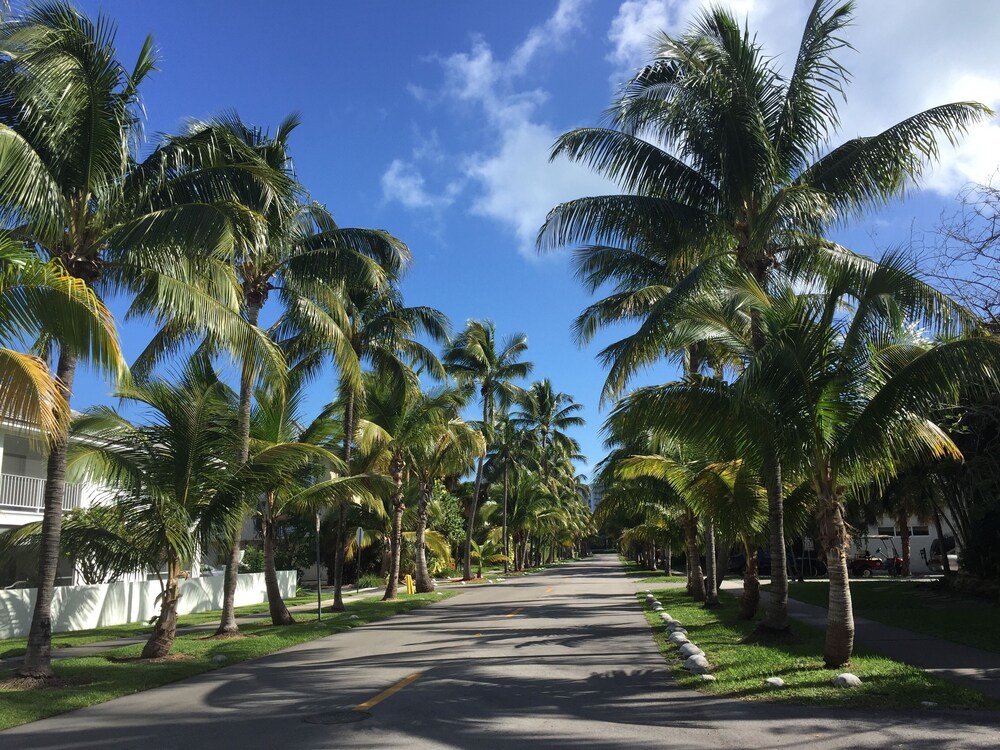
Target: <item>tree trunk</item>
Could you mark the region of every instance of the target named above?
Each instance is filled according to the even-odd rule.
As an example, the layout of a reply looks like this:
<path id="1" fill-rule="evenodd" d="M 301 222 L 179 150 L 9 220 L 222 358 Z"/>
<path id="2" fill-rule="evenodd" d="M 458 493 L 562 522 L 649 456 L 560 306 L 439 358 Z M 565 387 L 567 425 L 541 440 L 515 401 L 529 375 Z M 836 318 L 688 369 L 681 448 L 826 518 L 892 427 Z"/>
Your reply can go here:
<path id="1" fill-rule="evenodd" d="M 951 577 L 950 561 L 949 561 L 945 535 L 941 519 L 941 514 L 936 504 L 933 509 L 935 528 L 938 538 L 942 557 L 942 571 L 943 575 L 946 580 Z"/>
<path id="2" fill-rule="evenodd" d="M 231 543 L 230 553 L 225 572 L 223 604 L 220 623 L 215 635 L 233 635 L 238 633 L 239 629 L 235 619 L 235 596 L 238 580 L 240 556 L 240 539 L 243 520 L 241 516 Z M 241 374 L 238 419 L 238 450 L 236 464 L 237 469 L 246 464 L 249 455 L 250 416 L 254 376 L 249 364 L 244 363 Z M 261 303 L 249 298 L 247 302 L 247 319 L 251 326 L 257 327 Z M 244 496 L 241 503 L 245 508 L 246 500 Z"/>
<path id="3" fill-rule="evenodd" d="M 741 597 L 738 618 L 744 620 L 751 620 L 755 617 L 759 607 L 760 593 L 760 585 L 758 573 L 758 562 L 756 552 L 750 545 L 744 544 L 746 563 L 743 578 L 743 593 Z"/>
<path id="4" fill-rule="evenodd" d="M 402 535 L 402 517 L 405 506 L 402 489 L 404 465 L 401 457 L 397 456 L 393 460 L 390 471 L 396 488 L 392 498 L 393 516 L 390 543 L 390 559 L 387 584 L 383 601 L 396 600 L 400 565 L 400 558 Z"/>
<path id="5" fill-rule="evenodd" d="M 347 534 L 347 509 L 342 502 L 338 509 L 335 532 L 335 552 L 333 576 L 334 592 L 333 611 L 345 611 L 342 592 L 346 551 L 348 543 Z M 354 412 L 355 396 L 352 392 L 346 396 L 344 411 L 344 440 L 342 454 L 343 459 L 348 471 L 351 471 L 354 425 Z M 360 565 L 360 549 L 356 558 Z"/>
<path id="6" fill-rule="evenodd" d="M 668 578 L 672 575 L 672 545 L 668 542 L 665 547 L 665 573 Z"/>
<path id="7" fill-rule="evenodd" d="M 19 677 L 48 678 L 54 675 L 51 665 L 51 641 L 52 633 L 51 608 L 60 553 L 60 542 L 69 434 L 68 427 L 57 434 L 52 434 L 47 466 L 42 525 L 39 547 L 37 592 L 23 665 L 16 671 Z M 68 403 L 71 395 L 77 362 L 76 354 L 62 347 L 57 363 L 56 380 L 57 386 Z"/>
<path id="8" fill-rule="evenodd" d="M 896 572 L 908 578 L 911 574 L 910 556 L 911 552 L 909 520 L 907 513 L 903 509 L 899 515 L 897 522 L 899 527 L 901 542 L 901 559 L 902 563 L 901 570 Z"/>
<path id="9" fill-rule="evenodd" d="M 471 545 L 474 529 L 477 506 L 482 483 L 484 463 L 484 457 L 480 456 L 478 460 L 476 476 L 474 484 L 473 496 L 470 503 L 464 546 L 463 571 L 463 580 L 467 581 L 472 579 L 471 554 Z"/>
<path id="10" fill-rule="evenodd" d="M 715 559 L 716 561 L 716 582 L 717 590 L 720 591 L 726 574 L 728 571 L 728 565 L 731 545 L 724 541 L 720 542 L 717 536 L 715 543 L 716 551 Z"/>
<path id="11" fill-rule="evenodd" d="M 160 613 L 157 619 L 152 632 L 141 653 L 141 658 L 145 659 L 162 658 L 168 655 L 176 637 L 177 619 L 177 607 L 179 599 L 179 584 L 180 564 L 173 554 L 168 554 L 168 581 L 162 593 Z"/>
<path id="12" fill-rule="evenodd" d="M 418 504 L 415 538 L 415 581 L 417 593 L 428 593 L 434 591 L 435 586 L 427 565 L 426 554 L 426 530 L 428 515 L 428 503 L 430 498 L 432 484 L 428 482 L 421 482 Z"/>
<path id="13" fill-rule="evenodd" d="M 505 464 L 504 468 L 503 483 L 503 516 L 502 523 L 503 545 L 503 553 L 504 557 L 503 566 L 504 575 L 509 574 L 509 555 L 508 524 L 508 507 L 509 485 L 509 476 L 508 471 L 509 467 Z"/>
<path id="14" fill-rule="evenodd" d="M 841 667 L 849 662 L 853 649 L 854 632 L 855 632 L 847 563 L 848 535 L 840 499 L 831 488 L 822 488 L 819 497 L 819 530 L 823 546 L 826 551 L 829 585 L 828 617 L 824 653 L 824 663 L 827 668 Z"/>
<path id="15" fill-rule="evenodd" d="M 780 462 L 772 459 L 769 475 L 766 479 L 767 490 L 771 561 L 769 602 L 765 618 L 759 628 L 770 631 L 785 631 L 789 630 L 788 613 L 788 581 L 785 550 L 782 477 Z"/>
<path id="16" fill-rule="evenodd" d="M 706 596 L 704 576 L 700 565 L 697 536 L 697 519 L 690 510 L 686 511 L 684 524 L 687 550 L 688 566 L 688 592 L 695 601 L 705 601 Z"/>
<path id="17" fill-rule="evenodd" d="M 715 527 L 712 520 L 708 519 L 705 524 L 704 536 L 705 540 L 705 555 L 707 568 L 705 582 L 705 608 L 712 608 L 720 606 L 716 573 Z"/>
<path id="18" fill-rule="evenodd" d="M 264 519 L 262 530 L 264 549 L 264 576 L 270 616 L 273 625 L 290 625 L 296 623 L 284 602 L 280 591 L 275 562 L 275 539 L 274 524 L 271 519 Z"/>

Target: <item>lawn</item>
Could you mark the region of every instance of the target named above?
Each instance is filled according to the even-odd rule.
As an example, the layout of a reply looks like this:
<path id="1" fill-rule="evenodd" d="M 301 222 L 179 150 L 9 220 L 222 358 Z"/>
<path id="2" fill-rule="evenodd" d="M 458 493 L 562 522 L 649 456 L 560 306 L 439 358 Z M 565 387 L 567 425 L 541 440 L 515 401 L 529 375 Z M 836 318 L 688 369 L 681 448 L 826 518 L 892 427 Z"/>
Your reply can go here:
<path id="1" fill-rule="evenodd" d="M 55 633 L 52 637 L 52 647 L 57 649 L 125 638 L 147 637 L 153 627 L 146 623 L 130 623 L 126 624 L 69 632 Z M 220 616 L 220 610 L 214 610 L 178 616 L 178 627 L 218 622 Z M 0 658 L 16 657 L 24 654 L 27 641 L 26 637 L 0 640 Z M 269 611 L 267 602 L 263 602 L 236 608 L 236 616 L 255 615 L 267 615 Z M 291 606 L 302 604 L 314 604 L 316 600 L 315 592 L 285 599 L 286 606 Z"/>
<path id="2" fill-rule="evenodd" d="M 987 601 L 960 596 L 946 590 L 937 582 L 887 581 L 859 581 L 851 583 L 851 593 L 855 613 L 861 617 L 1000 654 L 1000 607 Z M 823 582 L 790 583 L 789 597 L 826 608 L 828 599 L 828 582 Z"/>
<path id="3" fill-rule="evenodd" d="M 689 598 L 683 590 L 654 591 L 668 613 L 683 624 L 689 639 L 703 649 L 712 667 L 716 682 L 706 682 L 684 670 L 676 648 L 666 640 L 668 633 L 658 614 L 645 609 L 659 647 L 673 667 L 680 685 L 727 697 L 820 706 L 832 706 L 872 709 L 925 709 L 924 702 L 934 702 L 939 708 L 998 709 L 999 705 L 977 692 L 930 675 L 916 668 L 860 650 L 856 651 L 848 669 L 828 670 L 822 664 L 823 631 L 800 623 L 795 623 L 796 642 L 788 645 L 770 646 L 741 644 L 741 640 L 754 629 L 756 623 L 737 620 L 736 598 L 724 594 L 724 607 L 708 611 Z M 833 677 L 845 671 L 855 674 L 864 682 L 861 687 L 850 689 L 835 688 L 831 683 Z M 770 677 L 779 677 L 787 683 L 781 688 L 769 687 L 764 680 Z"/>
<path id="4" fill-rule="evenodd" d="M 39 690 L 0 689 L 0 730 L 166 684 L 224 666 L 267 655 L 288 647 L 380 620 L 454 596 L 457 592 L 439 592 L 432 594 L 402 595 L 394 602 L 382 602 L 376 597 L 347 601 L 347 612 L 339 613 L 324 611 L 322 622 L 317 622 L 314 612 L 295 614 L 299 624 L 275 627 L 266 622 L 241 624 L 242 638 L 227 640 L 206 640 L 204 631 L 178 636 L 170 655 L 178 658 L 157 663 L 113 661 L 120 658 L 135 657 L 141 652 L 142 644 L 131 645 L 90 657 L 62 659 L 53 662 L 57 676 L 67 684 L 62 687 Z M 0 681 L 10 678 L 14 670 L 2 670 Z"/>
<path id="5" fill-rule="evenodd" d="M 679 574 L 668 576 L 665 571 L 646 569 L 635 562 L 619 556 L 625 570 L 625 573 L 628 577 L 641 579 L 638 582 L 647 583 L 684 583 L 687 579 L 685 575 Z"/>

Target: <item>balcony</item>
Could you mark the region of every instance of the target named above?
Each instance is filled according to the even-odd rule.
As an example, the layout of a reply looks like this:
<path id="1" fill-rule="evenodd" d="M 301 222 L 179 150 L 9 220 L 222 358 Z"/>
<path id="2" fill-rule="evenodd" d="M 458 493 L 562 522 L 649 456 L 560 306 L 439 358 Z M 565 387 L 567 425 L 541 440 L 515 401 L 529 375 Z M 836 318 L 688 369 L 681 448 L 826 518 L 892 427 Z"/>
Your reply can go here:
<path id="1" fill-rule="evenodd" d="M 38 514 L 42 514 L 44 501 L 45 479 L 7 474 L 0 474 L 0 511 L 11 511 Z M 68 511 L 82 506 L 83 494 L 83 486 L 76 484 L 65 484 L 63 503 L 63 511 Z"/>

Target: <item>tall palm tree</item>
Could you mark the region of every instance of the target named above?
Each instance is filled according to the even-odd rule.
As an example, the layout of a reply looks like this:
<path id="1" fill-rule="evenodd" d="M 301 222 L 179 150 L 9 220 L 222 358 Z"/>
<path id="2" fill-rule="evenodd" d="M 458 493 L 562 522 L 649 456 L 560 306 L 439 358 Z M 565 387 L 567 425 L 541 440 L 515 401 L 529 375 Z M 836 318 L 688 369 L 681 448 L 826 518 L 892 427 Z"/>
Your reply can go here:
<path id="1" fill-rule="evenodd" d="M 274 184 L 240 162 L 218 170 L 213 149 L 206 143 L 192 149 L 183 139 L 167 141 L 140 163 L 135 152 L 142 136 L 139 87 L 156 64 L 151 37 L 146 40 L 133 67 L 127 69 L 116 57 L 114 24 L 101 16 L 94 22 L 63 1 L 30 5 L 23 14 L 4 17 L 0 31 L 0 221 L 34 247 L 42 258 L 58 260 L 67 274 L 95 290 L 137 291 L 135 311 L 163 310 L 180 325 L 211 331 L 234 346 L 268 356 L 251 332 L 239 324 L 234 307 L 203 291 L 201 278 L 191 278 L 192 261 L 183 255 L 192 251 L 207 259 L 226 254 L 249 217 L 234 208 L 232 185 L 253 182 L 259 191 L 270 192 Z M 39 560 L 39 585 L 22 676 L 50 677 L 51 621 L 50 612 L 59 547 L 68 437 L 63 429 L 51 439 L 44 504 L 44 529 Z M 59 347 L 55 374 L 68 401 L 78 361 L 88 350 L 77 349 L 72 340 L 51 340 Z"/>
<path id="2" fill-rule="evenodd" d="M 74 421 L 73 434 L 81 438 L 70 447 L 70 470 L 100 482 L 112 494 L 111 502 L 68 516 L 64 530 L 67 546 L 81 551 L 99 567 L 115 574 L 156 572 L 161 578 L 160 611 L 141 657 L 158 659 L 167 655 L 175 638 L 180 581 L 187 569 L 198 564 L 197 550 L 234 525 L 236 507 L 222 491 L 227 473 L 226 458 L 233 448 L 231 413 L 232 394 L 200 356 L 190 362 L 175 385 L 161 380 L 130 384 L 116 394 L 125 401 L 149 410 L 141 424 L 133 424 L 108 407 L 95 407 Z M 23 526 L 10 537 L 15 544 L 37 543 L 42 533 L 42 522 Z"/>
<path id="3" fill-rule="evenodd" d="M 970 102 L 947 104 L 918 113 L 876 135 L 853 139 L 831 150 L 827 145 L 839 125 L 838 100 L 849 77 L 837 54 L 849 45 L 840 34 L 851 19 L 853 4 L 817 0 L 808 16 L 794 65 L 788 75 L 782 73 L 775 58 L 766 56 L 754 37 L 721 7 L 710 8 L 681 37 L 660 34 L 654 60 L 631 79 L 611 111 L 612 128 L 580 128 L 560 136 L 551 154 L 582 162 L 620 186 L 624 194 L 582 198 L 554 207 L 538 235 L 541 249 L 579 243 L 592 249 L 583 250 L 583 271 L 623 263 L 622 276 L 635 275 L 640 284 L 652 287 L 638 297 L 630 287 L 612 305 L 611 315 L 632 316 L 629 306 L 637 302 L 650 319 L 649 332 L 660 330 L 679 294 L 699 288 L 720 263 L 734 264 L 765 289 L 791 274 L 817 275 L 833 267 L 868 263 L 824 238 L 829 227 L 846 217 L 886 203 L 917 182 L 926 160 L 936 158 L 940 136 L 954 142 L 970 125 L 992 114 L 984 105 Z M 767 624 L 773 630 L 787 627 L 787 577 L 784 567 L 781 464 L 775 455 L 766 455 L 772 559 L 772 592 Z M 766 344 L 762 323 L 752 320 L 753 348 L 759 352 Z M 666 293 L 650 267 L 650 260 L 670 270 Z M 623 371 L 654 361 L 647 346 Z"/>
<path id="4" fill-rule="evenodd" d="M 520 333 L 512 334 L 501 342 L 497 341 L 495 324 L 491 321 L 479 321 L 471 320 L 448 348 L 444 357 L 445 369 L 461 384 L 476 388 L 482 403 L 483 415 L 482 426 L 488 450 L 492 442 L 491 438 L 497 404 L 511 404 L 520 390 L 513 381 L 527 377 L 533 368 L 532 363 L 518 359 L 527 350 L 527 336 Z M 478 461 L 472 499 L 469 510 L 463 560 L 463 580 L 472 579 L 471 544 L 478 502 L 482 486 L 484 461 L 482 456 Z"/>
<path id="5" fill-rule="evenodd" d="M 760 312 L 769 343 L 733 384 L 702 381 L 639 390 L 627 399 L 627 408 L 635 416 L 680 439 L 688 438 L 715 444 L 753 443 L 745 412 L 763 410 L 773 414 L 784 423 L 788 444 L 796 448 L 782 453 L 787 466 L 810 485 L 830 582 L 825 662 L 830 667 L 844 665 L 852 655 L 854 629 L 847 570 L 848 531 L 843 507 L 846 496 L 870 489 L 872 481 L 884 487 L 906 468 L 943 456 L 959 457 L 958 448 L 932 419 L 942 404 L 955 403 L 966 387 L 979 391 L 995 387 L 1000 359 L 1000 343 L 985 337 L 954 339 L 931 346 L 914 341 L 905 324 L 928 316 L 922 299 L 890 295 L 890 264 L 883 258 L 882 271 L 860 286 L 832 284 L 831 292 L 817 296 L 785 295 Z M 853 314 L 841 314 L 852 301 Z"/>
<path id="6" fill-rule="evenodd" d="M 449 325 L 446 315 L 433 308 L 424 306 L 405 306 L 397 283 L 410 260 L 407 248 L 400 244 L 396 254 L 381 258 L 380 264 L 387 278 L 387 286 L 373 291 L 368 285 L 351 284 L 343 291 L 327 288 L 317 297 L 290 310 L 285 328 L 289 348 L 294 354 L 315 365 L 328 355 L 338 366 L 338 371 L 361 372 L 364 368 L 400 382 L 412 379 L 414 366 L 436 379 L 444 379 L 445 373 L 436 355 L 417 339 L 421 334 L 439 343 L 446 341 Z M 343 437 L 341 458 L 350 466 L 356 435 L 357 405 L 364 397 L 362 379 L 341 378 L 338 383 L 338 401 L 343 419 Z M 336 554 L 334 564 L 334 609 L 342 610 L 343 571 L 347 544 L 347 507 L 339 507 L 336 525 Z"/>
<path id="7" fill-rule="evenodd" d="M 512 412 L 512 420 L 516 426 L 534 433 L 540 456 L 540 468 L 543 478 L 548 476 L 551 463 L 557 455 L 575 455 L 579 453 L 579 443 L 566 433 L 566 429 L 584 425 L 584 419 L 576 413 L 584 408 L 568 394 L 554 391 L 550 380 L 546 378 L 531 385 L 517 400 L 518 409 Z"/>

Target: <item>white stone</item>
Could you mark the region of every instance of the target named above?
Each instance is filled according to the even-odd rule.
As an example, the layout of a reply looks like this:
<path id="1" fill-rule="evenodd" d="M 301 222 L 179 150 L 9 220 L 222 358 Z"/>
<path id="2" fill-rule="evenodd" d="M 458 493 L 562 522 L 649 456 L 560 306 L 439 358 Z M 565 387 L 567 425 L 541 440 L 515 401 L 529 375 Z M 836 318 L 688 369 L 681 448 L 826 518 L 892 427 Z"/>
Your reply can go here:
<path id="1" fill-rule="evenodd" d="M 658 612 L 663 611 L 663 605 L 658 602 L 652 605 L 653 610 Z"/>
<path id="2" fill-rule="evenodd" d="M 673 618 L 669 614 L 665 612 L 660 613 L 661 620 L 665 623 L 670 623 L 674 622 Z"/>
<path id="3" fill-rule="evenodd" d="M 678 651 L 682 657 L 686 658 L 697 655 L 701 655 L 704 656 L 704 652 L 695 644 L 690 642 L 680 644 Z"/>
<path id="4" fill-rule="evenodd" d="M 773 687 L 781 687 L 785 685 L 785 683 L 783 679 L 779 677 L 770 677 L 765 680 L 766 684 Z"/>
<path id="5" fill-rule="evenodd" d="M 670 632 L 675 633 L 687 634 L 687 631 L 681 625 L 678 621 L 674 620 L 667 624 L 667 628 Z"/>
<path id="6" fill-rule="evenodd" d="M 938 706 L 938 703 L 933 701 L 921 701 L 921 705 L 925 707 L 934 707 Z"/>
<path id="7" fill-rule="evenodd" d="M 690 657 L 685 660 L 684 665 L 687 670 L 695 674 L 707 674 L 710 668 L 710 665 L 707 659 L 703 656 L 696 655 Z"/>
<path id="8" fill-rule="evenodd" d="M 686 636 L 682 634 L 678 633 L 673 633 L 668 637 L 668 641 L 676 645 L 678 645 L 689 642 Z"/>
<path id="9" fill-rule="evenodd" d="M 212 661 L 216 663 L 220 664 L 224 663 L 228 661 L 228 657 L 221 654 L 217 654 L 212 657 Z"/>
<path id="10" fill-rule="evenodd" d="M 851 688 L 861 686 L 862 682 L 856 675 L 849 673 L 842 673 L 834 678 L 833 682 L 835 686 L 843 688 Z"/>
<path id="11" fill-rule="evenodd" d="M 360 618 L 356 615 L 350 615 L 349 619 L 355 620 Z"/>
<path id="12" fill-rule="evenodd" d="M 716 681 L 716 676 L 709 674 L 702 674 L 700 679 L 704 682 L 712 682 Z"/>

